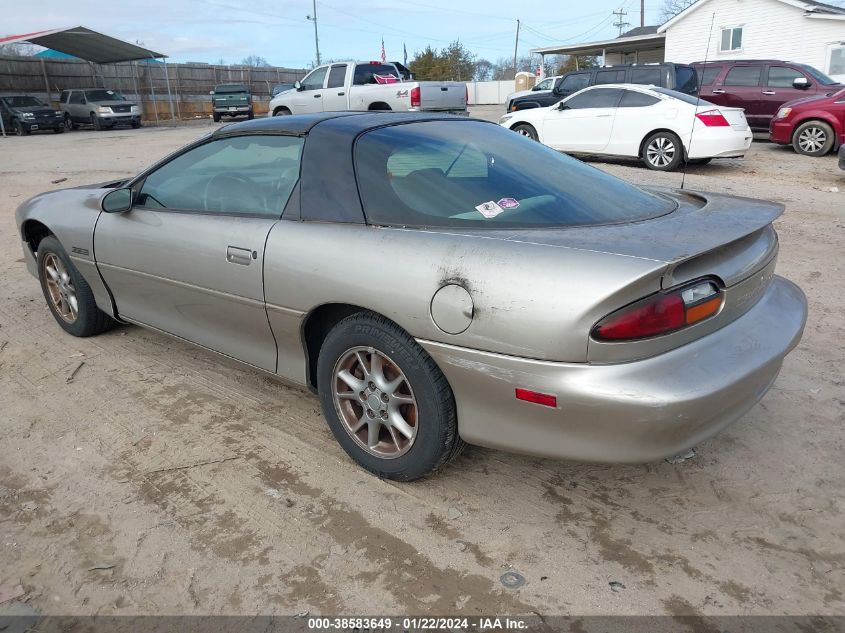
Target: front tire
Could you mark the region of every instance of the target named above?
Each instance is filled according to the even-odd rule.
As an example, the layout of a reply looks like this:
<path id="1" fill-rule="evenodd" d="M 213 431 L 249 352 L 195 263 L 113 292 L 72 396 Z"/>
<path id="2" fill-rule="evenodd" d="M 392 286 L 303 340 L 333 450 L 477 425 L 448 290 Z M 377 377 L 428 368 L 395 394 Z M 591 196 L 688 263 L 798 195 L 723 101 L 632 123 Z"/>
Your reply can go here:
<path id="1" fill-rule="evenodd" d="M 37 262 L 40 282 L 48 307 L 59 325 L 72 336 L 85 337 L 99 334 L 109 329 L 114 325 L 114 321 L 97 307 L 92 290 L 70 259 L 59 241 L 54 236 L 47 236 L 39 242 Z"/>
<path id="2" fill-rule="evenodd" d="M 660 131 L 649 136 L 643 144 L 642 161 L 649 169 L 660 171 L 671 171 L 676 169 L 683 160 L 684 149 L 678 136 L 670 132 Z"/>
<path id="3" fill-rule="evenodd" d="M 793 135 L 793 146 L 796 152 L 800 154 L 817 157 L 822 156 L 828 153 L 832 150 L 835 138 L 834 131 L 830 125 L 821 121 L 809 121 L 798 126 Z"/>
<path id="4" fill-rule="evenodd" d="M 63 125 L 58 127 L 53 128 L 54 133 L 62 133 L 66 130 L 65 129 Z"/>
<path id="5" fill-rule="evenodd" d="M 221 118 L 220 114 L 216 113 L 213 113 L 213 121 L 216 122 L 220 122 Z"/>
<path id="6" fill-rule="evenodd" d="M 292 114 L 291 111 L 286 108 L 280 108 L 282 107 L 278 108 L 273 112 L 273 116 L 288 116 Z"/>
<path id="7" fill-rule="evenodd" d="M 90 116 L 91 120 L 91 123 L 95 131 L 99 131 L 103 130 L 103 125 L 100 119 L 92 112 Z"/>
<path id="8" fill-rule="evenodd" d="M 535 141 L 539 141 L 538 135 L 535 128 L 528 124 L 519 124 L 511 128 L 516 133 L 531 139 Z"/>
<path id="9" fill-rule="evenodd" d="M 15 119 L 13 123 L 14 132 L 18 136 L 23 136 L 28 135 L 30 131 L 28 128 L 24 127 L 20 120 Z"/>
<path id="10" fill-rule="evenodd" d="M 372 312 L 359 312 L 340 321 L 328 334 L 320 350 L 317 369 L 318 389 L 324 414 L 337 441 L 357 463 L 379 477 L 402 481 L 411 481 L 433 473 L 459 454 L 464 445 L 458 434 L 456 408 L 452 392 L 440 369 L 415 340 L 393 322 Z"/>

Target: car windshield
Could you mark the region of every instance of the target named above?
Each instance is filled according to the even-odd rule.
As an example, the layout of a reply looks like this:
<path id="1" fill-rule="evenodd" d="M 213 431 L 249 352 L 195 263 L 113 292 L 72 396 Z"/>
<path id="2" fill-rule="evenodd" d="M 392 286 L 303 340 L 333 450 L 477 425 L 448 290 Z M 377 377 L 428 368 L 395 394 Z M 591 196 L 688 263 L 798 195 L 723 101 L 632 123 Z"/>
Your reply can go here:
<path id="1" fill-rule="evenodd" d="M 822 85 L 836 85 L 838 82 L 815 68 L 806 64 L 798 63 L 794 64 L 811 76 Z"/>
<path id="2" fill-rule="evenodd" d="M 650 89 L 655 92 L 677 99 L 692 105 L 701 105 L 705 106 L 716 105 L 710 102 L 692 95 L 673 90 L 660 87 L 651 87 Z"/>
<path id="3" fill-rule="evenodd" d="M 245 93 L 249 91 L 245 85 L 228 84 L 230 85 L 220 85 L 215 88 L 215 93 Z"/>
<path id="4" fill-rule="evenodd" d="M 38 98 L 30 96 L 15 96 L 11 97 L 6 97 L 2 100 L 10 107 L 15 108 L 28 107 L 45 106 L 46 104 Z"/>
<path id="5" fill-rule="evenodd" d="M 85 93 L 87 101 L 91 102 L 102 101 L 113 101 L 117 100 L 120 101 L 125 99 L 119 92 L 111 90 L 86 90 Z"/>
<path id="6" fill-rule="evenodd" d="M 389 126 L 368 132 L 357 141 L 354 156 L 359 188 L 368 222 L 372 224 L 414 227 L 521 228 L 578 226 L 630 222 L 652 218 L 671 212 L 676 206 L 670 200 L 647 192 L 624 181 L 498 126 L 478 121 L 456 121 L 442 120 Z"/>

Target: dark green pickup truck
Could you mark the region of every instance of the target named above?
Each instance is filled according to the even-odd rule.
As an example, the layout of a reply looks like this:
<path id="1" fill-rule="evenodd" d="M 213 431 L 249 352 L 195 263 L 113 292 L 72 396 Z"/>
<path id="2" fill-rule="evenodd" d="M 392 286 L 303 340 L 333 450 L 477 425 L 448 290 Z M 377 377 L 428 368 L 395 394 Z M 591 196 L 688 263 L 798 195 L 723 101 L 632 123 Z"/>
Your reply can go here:
<path id="1" fill-rule="evenodd" d="M 251 95 L 247 86 L 242 84 L 224 84 L 216 86 L 211 92 L 213 111 L 213 118 L 215 122 L 219 122 L 223 116 L 228 116 L 233 117 L 246 115 L 249 119 L 253 119 L 254 115 Z"/>

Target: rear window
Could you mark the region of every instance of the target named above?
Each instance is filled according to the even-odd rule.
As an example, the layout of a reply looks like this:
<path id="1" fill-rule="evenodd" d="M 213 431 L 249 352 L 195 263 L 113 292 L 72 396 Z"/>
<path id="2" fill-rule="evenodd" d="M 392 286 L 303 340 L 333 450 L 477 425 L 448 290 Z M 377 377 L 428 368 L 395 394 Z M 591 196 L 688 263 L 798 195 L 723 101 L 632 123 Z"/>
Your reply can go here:
<path id="1" fill-rule="evenodd" d="M 391 77 L 398 80 L 396 68 L 391 64 L 382 64 L 376 63 L 374 64 L 359 64 L 355 66 L 354 81 L 354 85 L 364 85 L 382 83 L 385 81 L 379 82 L 377 78 L 388 79 Z"/>
<path id="2" fill-rule="evenodd" d="M 657 67 L 651 68 L 633 68 L 631 71 L 631 83 L 646 85 L 656 85 L 658 86 L 664 84 L 661 80 L 662 74 L 661 68 Z"/>
<path id="3" fill-rule="evenodd" d="M 655 217 L 672 211 L 676 207 L 670 200 L 644 191 L 624 181 L 499 126 L 475 121 L 430 121 L 389 126 L 365 133 L 356 143 L 354 157 L 359 190 L 369 224 L 412 227 L 465 228 L 513 228 L 564 227 L 629 222 Z"/>
<path id="4" fill-rule="evenodd" d="M 622 98 L 619 107 L 647 107 L 659 103 L 660 100 L 654 96 L 631 90 L 625 90 Z"/>
<path id="5" fill-rule="evenodd" d="M 716 66 L 707 65 L 703 69 L 699 67 L 697 71 L 699 78 L 700 85 L 712 85 L 718 76 L 722 68 L 721 66 Z"/>
<path id="6" fill-rule="evenodd" d="M 625 83 L 625 70 L 605 70 L 596 72 L 594 84 L 604 84 Z"/>
<path id="7" fill-rule="evenodd" d="M 675 90 L 689 94 L 696 94 L 698 90 L 698 79 L 696 73 L 692 67 L 686 66 L 675 66 Z"/>
<path id="8" fill-rule="evenodd" d="M 220 85 L 215 87 L 215 93 L 219 93 L 223 94 L 228 93 L 243 93 L 248 92 L 247 86 L 238 84 L 226 84 L 224 85 Z"/>
<path id="9" fill-rule="evenodd" d="M 671 97 L 692 105 L 715 105 L 699 97 L 660 87 L 655 87 L 651 89 L 657 93 Z"/>

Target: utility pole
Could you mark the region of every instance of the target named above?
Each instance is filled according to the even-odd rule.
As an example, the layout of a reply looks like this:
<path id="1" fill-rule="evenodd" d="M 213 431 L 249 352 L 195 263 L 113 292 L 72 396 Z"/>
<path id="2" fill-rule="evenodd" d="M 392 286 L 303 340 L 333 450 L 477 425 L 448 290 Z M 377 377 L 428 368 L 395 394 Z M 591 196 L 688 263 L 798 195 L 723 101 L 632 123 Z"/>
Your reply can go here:
<path id="1" fill-rule="evenodd" d="M 517 67 L 517 61 L 518 47 L 520 27 L 520 21 L 521 20 L 517 19 L 517 24 L 515 44 L 514 53 L 513 63 L 514 73 L 514 80 L 516 79 Z"/>
<path id="2" fill-rule="evenodd" d="M 621 37 L 624 27 L 630 26 L 630 23 L 624 21 L 624 19 L 627 15 L 627 13 L 622 7 L 618 10 L 611 13 L 617 17 L 617 21 L 612 24 L 619 29 L 619 34 Z"/>
<path id="3" fill-rule="evenodd" d="M 641 22 L 640 26 L 643 27 L 645 26 L 645 0 L 641 0 L 640 4 L 640 8 Z"/>
<path id="4" fill-rule="evenodd" d="M 315 43 L 316 55 L 316 62 L 318 66 L 321 64 L 321 60 L 319 48 L 318 30 L 317 19 L 316 4 L 316 0 L 312 0 L 313 16 L 308 14 L 305 18 L 313 22 L 314 26 Z"/>

